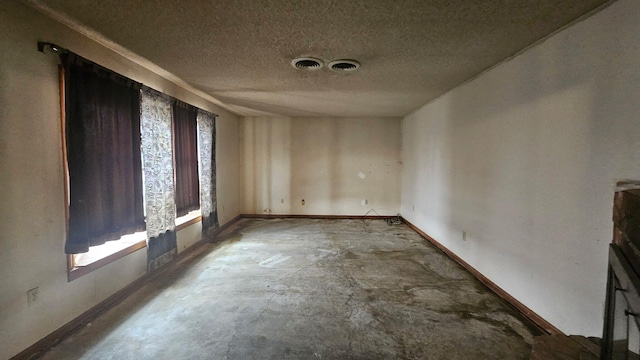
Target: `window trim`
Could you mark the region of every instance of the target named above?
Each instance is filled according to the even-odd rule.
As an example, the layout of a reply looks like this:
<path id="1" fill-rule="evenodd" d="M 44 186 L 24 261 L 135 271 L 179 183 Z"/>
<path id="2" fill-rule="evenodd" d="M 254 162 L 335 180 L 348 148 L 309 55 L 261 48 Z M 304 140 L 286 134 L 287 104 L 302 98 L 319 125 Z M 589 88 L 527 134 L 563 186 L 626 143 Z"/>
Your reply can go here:
<path id="1" fill-rule="evenodd" d="M 134 252 L 147 247 L 146 238 L 117 251 L 95 261 L 83 266 L 75 266 L 75 255 L 68 255 L 68 280 L 69 282 L 79 278 L 91 272 L 122 258 Z M 198 214 L 197 215 L 177 225 L 176 226 L 176 232 L 202 221 L 202 215 Z M 183 217 L 189 217 L 189 213 Z"/>
<path id="2" fill-rule="evenodd" d="M 100 268 L 128 255 L 136 251 L 147 247 L 146 239 L 145 239 L 138 242 L 95 261 L 85 266 L 75 267 L 68 271 L 68 280 L 69 282 Z M 69 255 L 72 261 L 70 266 L 73 266 L 73 261 L 74 255 Z"/>
<path id="3" fill-rule="evenodd" d="M 176 217 L 176 232 L 181 230 L 194 224 L 201 221 L 202 219 L 201 209 L 197 209 L 192 211 L 181 217 Z"/>
<path id="4" fill-rule="evenodd" d="M 60 106 L 60 118 L 61 140 L 61 148 L 63 175 L 64 199 L 64 205 L 65 227 L 64 236 L 65 242 L 68 235 L 69 229 L 69 183 L 68 160 L 66 144 L 66 94 L 65 71 L 63 65 L 58 65 L 59 94 Z M 67 254 L 67 271 L 68 273 L 73 270 L 74 264 L 74 259 L 72 254 Z"/>

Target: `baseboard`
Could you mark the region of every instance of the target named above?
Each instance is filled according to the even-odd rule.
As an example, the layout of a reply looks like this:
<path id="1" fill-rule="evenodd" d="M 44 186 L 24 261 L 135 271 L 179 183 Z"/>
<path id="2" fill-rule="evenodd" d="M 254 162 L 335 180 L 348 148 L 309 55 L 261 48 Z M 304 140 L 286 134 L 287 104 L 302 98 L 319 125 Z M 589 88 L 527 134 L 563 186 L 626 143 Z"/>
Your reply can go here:
<path id="1" fill-rule="evenodd" d="M 267 219 L 278 218 L 293 218 L 316 219 L 353 219 L 357 220 L 370 219 L 389 219 L 396 218 L 397 215 L 337 215 L 310 215 L 288 214 L 241 214 L 240 217 L 243 218 L 263 218 Z"/>
<path id="2" fill-rule="evenodd" d="M 118 304 L 136 290 L 145 285 L 151 278 L 149 275 L 143 275 L 125 287 L 77 317 L 51 333 L 21 352 L 9 359 L 18 360 L 37 359 L 47 351 L 68 337 L 88 324 L 111 308 Z"/>
<path id="3" fill-rule="evenodd" d="M 403 222 L 411 228 L 468 271 L 482 283 L 535 324 L 542 330 L 551 335 L 562 335 L 567 336 L 563 332 L 554 326 L 532 310 L 530 309 L 508 293 L 482 274 L 461 258 L 410 222 L 403 218 Z"/>
<path id="4" fill-rule="evenodd" d="M 227 229 L 236 222 L 241 219 L 242 215 L 237 215 L 237 216 L 233 218 L 229 221 L 223 225 L 214 230 L 207 238 L 202 240 L 206 240 L 209 242 L 213 242 L 218 235 Z"/>
<path id="5" fill-rule="evenodd" d="M 177 263 L 185 258 L 202 245 L 215 241 L 215 237 L 232 225 L 242 217 L 237 216 L 224 225 L 214 230 L 206 237 L 204 237 L 180 253 L 169 262 L 151 273 L 147 273 L 93 307 L 43 338 L 18 354 L 10 358 L 12 360 L 31 360 L 36 359 L 44 353 L 112 308 L 120 303 L 130 295 L 153 279 L 163 274 L 170 269 L 172 265 Z"/>

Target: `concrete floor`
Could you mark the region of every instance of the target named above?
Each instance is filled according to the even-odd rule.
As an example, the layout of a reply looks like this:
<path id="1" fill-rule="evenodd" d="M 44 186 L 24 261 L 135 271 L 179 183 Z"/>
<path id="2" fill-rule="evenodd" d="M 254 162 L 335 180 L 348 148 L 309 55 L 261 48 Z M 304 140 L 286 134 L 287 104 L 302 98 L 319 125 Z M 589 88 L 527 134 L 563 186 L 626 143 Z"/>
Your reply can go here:
<path id="1" fill-rule="evenodd" d="M 383 221 L 298 219 L 243 219 L 220 237 L 218 243 L 205 245 L 183 260 L 161 279 L 155 279 L 121 303 L 46 354 L 43 359 L 413 359 L 529 359 L 534 336 L 539 334 L 538 330 L 460 267 L 405 225 L 388 225 Z"/>

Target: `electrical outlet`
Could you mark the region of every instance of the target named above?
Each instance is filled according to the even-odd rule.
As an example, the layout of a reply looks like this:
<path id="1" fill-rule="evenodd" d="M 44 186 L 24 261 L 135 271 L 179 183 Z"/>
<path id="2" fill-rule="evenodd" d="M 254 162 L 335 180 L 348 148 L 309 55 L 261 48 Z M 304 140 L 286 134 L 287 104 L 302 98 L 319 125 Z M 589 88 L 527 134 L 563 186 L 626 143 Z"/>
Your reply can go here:
<path id="1" fill-rule="evenodd" d="M 35 303 L 39 301 L 39 287 L 36 287 L 27 291 L 27 298 L 28 306 L 32 306 Z"/>
<path id="2" fill-rule="evenodd" d="M 467 240 L 467 233 L 468 232 L 464 231 L 462 233 L 462 240 L 465 241 Z"/>
<path id="3" fill-rule="evenodd" d="M 304 206 L 305 205 L 305 201 L 303 198 L 301 201 L 301 205 Z"/>

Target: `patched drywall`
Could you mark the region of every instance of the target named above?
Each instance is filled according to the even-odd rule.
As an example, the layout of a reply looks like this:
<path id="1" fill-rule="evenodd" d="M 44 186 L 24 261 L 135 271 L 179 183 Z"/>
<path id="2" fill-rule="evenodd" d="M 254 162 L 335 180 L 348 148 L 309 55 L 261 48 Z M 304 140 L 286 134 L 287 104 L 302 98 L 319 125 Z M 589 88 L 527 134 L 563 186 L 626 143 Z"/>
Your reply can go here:
<path id="1" fill-rule="evenodd" d="M 67 283 L 66 256 L 63 252 L 65 229 L 62 153 L 61 148 L 58 66 L 57 55 L 38 53 L 36 41 L 49 41 L 55 43 L 122 74 L 201 108 L 220 114 L 217 123 L 218 204 L 221 225 L 238 215 L 238 174 L 237 117 L 212 105 L 205 100 L 145 69 L 16 1 L 9 1 L 0 6 L 0 44 L 3 50 L 0 54 L 0 196 L 0 227 L 2 231 L 0 239 L 0 353 L 2 359 L 10 358 L 122 288 L 146 272 L 146 249 L 140 250 L 74 281 Z M 39 301 L 27 307 L 27 289 L 40 288 Z M 185 237 L 201 235 L 197 228 L 194 232 L 181 231 L 179 235 L 186 245 L 194 241 Z"/>
<path id="2" fill-rule="evenodd" d="M 640 1 L 620 0 L 601 12 L 562 31 L 513 59 L 502 64 L 403 118 L 403 144 L 402 215 L 440 242 L 524 304 L 566 333 L 601 336 L 607 264 L 607 248 L 612 236 L 612 210 L 615 185 L 618 180 L 640 178 L 640 66 L 640 48 L 637 36 L 640 31 Z"/>
<path id="3" fill-rule="evenodd" d="M 257 117 L 253 118 L 242 118 L 240 122 L 241 166 L 242 181 L 241 200 L 241 213 L 248 214 L 346 215 L 365 215 L 371 208 L 383 215 L 396 215 L 400 206 L 400 139 L 401 121 L 397 118 L 313 118 Z"/>

